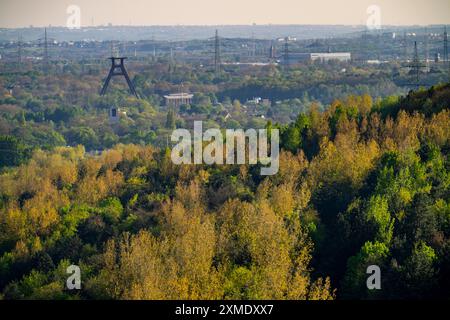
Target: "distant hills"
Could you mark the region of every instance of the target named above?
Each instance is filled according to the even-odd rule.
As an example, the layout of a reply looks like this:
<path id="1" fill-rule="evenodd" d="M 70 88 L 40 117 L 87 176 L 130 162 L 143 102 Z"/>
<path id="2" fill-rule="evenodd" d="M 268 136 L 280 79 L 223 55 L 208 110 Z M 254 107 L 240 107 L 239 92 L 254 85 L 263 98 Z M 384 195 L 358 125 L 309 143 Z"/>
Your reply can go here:
<path id="1" fill-rule="evenodd" d="M 359 36 L 366 30 L 366 26 L 362 25 L 355 26 L 343 25 L 251 25 L 197 26 L 106 26 L 84 27 L 75 31 L 64 27 L 47 27 L 48 36 L 53 39 L 59 41 L 70 41 L 93 40 L 99 41 L 110 40 L 132 41 L 153 39 L 157 40 L 178 41 L 183 40 L 206 39 L 213 37 L 216 29 L 218 29 L 221 37 L 238 38 L 275 39 L 289 36 L 300 40 L 305 39 L 324 38 L 346 36 Z M 25 41 L 33 41 L 43 37 L 43 27 L 27 27 L 29 28 L 10 29 L 0 28 L 0 42 L 11 41 L 17 41 L 19 33 Z M 406 29 L 411 32 L 415 30 L 423 30 L 424 27 L 413 26 L 409 27 L 403 27 L 387 26 L 382 30 L 376 32 L 399 31 L 403 32 Z M 435 28 L 437 33 L 442 31 L 442 26 L 428 26 L 428 31 L 432 33 Z"/>

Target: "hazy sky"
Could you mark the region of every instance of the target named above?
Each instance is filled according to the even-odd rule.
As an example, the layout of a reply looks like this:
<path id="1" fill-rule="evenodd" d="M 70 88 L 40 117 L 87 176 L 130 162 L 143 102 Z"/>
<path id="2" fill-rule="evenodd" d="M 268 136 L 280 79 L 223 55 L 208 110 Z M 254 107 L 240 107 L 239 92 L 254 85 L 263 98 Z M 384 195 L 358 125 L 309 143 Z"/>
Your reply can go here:
<path id="1" fill-rule="evenodd" d="M 389 25 L 436 24 L 450 23 L 450 0 L 291 0 L 0 0 L 0 27 L 49 26 L 65 26 L 68 15 L 66 11 L 67 7 L 72 4 L 80 6 L 81 12 L 81 26 L 114 24 L 119 25 L 194 25 L 237 24 L 337 24 L 357 25 L 365 24 L 369 15 L 365 12 L 370 4 L 378 5 L 381 10 L 381 24 Z"/>

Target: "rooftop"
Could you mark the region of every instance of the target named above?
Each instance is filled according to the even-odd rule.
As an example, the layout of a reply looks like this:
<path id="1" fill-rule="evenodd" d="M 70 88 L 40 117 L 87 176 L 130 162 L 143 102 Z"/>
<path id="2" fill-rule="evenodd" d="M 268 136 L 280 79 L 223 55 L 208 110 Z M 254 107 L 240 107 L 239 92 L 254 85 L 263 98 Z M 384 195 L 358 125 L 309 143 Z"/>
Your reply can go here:
<path id="1" fill-rule="evenodd" d="M 174 94 L 164 95 L 164 98 L 169 99 L 174 99 L 189 98 L 193 98 L 193 94 L 185 93 L 172 93 Z"/>

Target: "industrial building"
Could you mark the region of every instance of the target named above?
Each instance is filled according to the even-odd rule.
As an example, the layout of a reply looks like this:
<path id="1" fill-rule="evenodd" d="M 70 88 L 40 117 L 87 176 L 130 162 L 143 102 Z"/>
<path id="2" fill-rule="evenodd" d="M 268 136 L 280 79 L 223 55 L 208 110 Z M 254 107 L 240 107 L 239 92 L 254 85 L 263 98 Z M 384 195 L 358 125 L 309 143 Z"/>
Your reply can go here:
<path id="1" fill-rule="evenodd" d="M 345 62 L 351 60 L 351 53 L 347 52 L 337 52 L 333 53 L 312 53 L 310 54 L 310 58 L 312 61 L 319 60 L 323 62 L 325 62 L 331 60 L 336 60 Z"/>
<path id="2" fill-rule="evenodd" d="M 351 52 L 335 52 L 331 53 L 288 53 L 286 62 L 286 54 L 281 57 L 283 64 L 294 64 L 309 61 L 316 61 L 318 60 L 322 62 L 326 62 L 331 60 L 335 60 L 345 62 L 351 61 Z"/>
<path id="3" fill-rule="evenodd" d="M 194 94 L 184 93 L 176 93 L 174 94 L 164 95 L 165 101 L 165 105 L 169 107 L 178 107 L 182 105 L 187 105 L 192 103 L 193 95 Z"/>

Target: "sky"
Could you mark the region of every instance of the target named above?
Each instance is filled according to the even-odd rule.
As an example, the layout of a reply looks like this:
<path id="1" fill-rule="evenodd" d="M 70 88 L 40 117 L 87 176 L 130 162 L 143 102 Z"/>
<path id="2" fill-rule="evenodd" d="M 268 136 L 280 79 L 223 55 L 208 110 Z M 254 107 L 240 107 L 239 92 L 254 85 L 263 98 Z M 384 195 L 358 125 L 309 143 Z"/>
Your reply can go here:
<path id="1" fill-rule="evenodd" d="M 70 15 L 66 12 L 69 5 L 77 5 L 80 9 L 81 26 L 106 25 L 110 23 L 114 25 L 233 25 L 266 24 L 330 24 L 365 25 L 369 17 L 366 9 L 371 5 L 377 5 L 380 9 L 380 19 L 381 25 L 413 25 L 450 24 L 450 0 L 283 0 L 105 0 L 0 0 L 0 27 L 12 28 L 33 26 L 37 27 L 48 26 L 65 26 Z"/>

